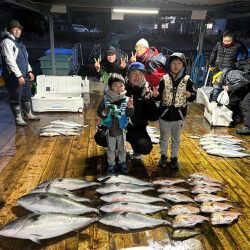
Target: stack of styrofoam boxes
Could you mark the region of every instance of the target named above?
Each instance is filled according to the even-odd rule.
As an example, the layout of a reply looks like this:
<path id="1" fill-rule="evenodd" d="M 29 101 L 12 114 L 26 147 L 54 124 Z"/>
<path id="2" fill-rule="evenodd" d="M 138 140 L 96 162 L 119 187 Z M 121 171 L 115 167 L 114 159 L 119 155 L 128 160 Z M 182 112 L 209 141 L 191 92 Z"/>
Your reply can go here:
<path id="1" fill-rule="evenodd" d="M 89 81 L 87 77 L 83 80 L 81 76 L 52 76 L 39 75 L 37 78 L 37 94 L 32 98 L 33 110 L 36 112 L 64 111 L 69 112 L 83 112 L 84 102 L 82 95 L 85 92 L 89 92 Z"/>

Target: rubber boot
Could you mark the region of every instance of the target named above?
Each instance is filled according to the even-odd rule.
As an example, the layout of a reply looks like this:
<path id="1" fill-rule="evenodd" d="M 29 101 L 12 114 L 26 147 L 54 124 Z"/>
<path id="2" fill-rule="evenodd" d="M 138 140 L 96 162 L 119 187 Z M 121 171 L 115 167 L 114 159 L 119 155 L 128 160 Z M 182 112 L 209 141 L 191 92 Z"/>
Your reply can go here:
<path id="1" fill-rule="evenodd" d="M 16 125 L 20 126 L 24 126 L 28 124 L 23 120 L 20 107 L 19 105 L 17 106 L 12 106 L 11 104 L 11 109 L 14 115 L 15 119 L 15 121 Z"/>
<path id="2" fill-rule="evenodd" d="M 26 101 L 22 103 L 23 110 L 24 114 L 24 118 L 30 120 L 40 120 L 40 118 L 39 117 L 34 115 L 31 110 L 31 105 L 30 101 Z"/>

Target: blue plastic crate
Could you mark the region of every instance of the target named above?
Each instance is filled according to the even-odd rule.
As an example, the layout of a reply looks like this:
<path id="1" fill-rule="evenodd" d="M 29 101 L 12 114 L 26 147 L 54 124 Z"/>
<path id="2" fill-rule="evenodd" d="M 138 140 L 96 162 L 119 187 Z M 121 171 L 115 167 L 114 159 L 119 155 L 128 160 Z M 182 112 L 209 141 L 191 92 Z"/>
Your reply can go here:
<path id="1" fill-rule="evenodd" d="M 56 54 L 60 54 L 69 55 L 73 55 L 73 49 L 58 48 L 56 48 L 54 49 L 55 53 Z M 51 49 L 50 49 L 46 51 L 45 54 L 46 55 L 51 54 Z"/>

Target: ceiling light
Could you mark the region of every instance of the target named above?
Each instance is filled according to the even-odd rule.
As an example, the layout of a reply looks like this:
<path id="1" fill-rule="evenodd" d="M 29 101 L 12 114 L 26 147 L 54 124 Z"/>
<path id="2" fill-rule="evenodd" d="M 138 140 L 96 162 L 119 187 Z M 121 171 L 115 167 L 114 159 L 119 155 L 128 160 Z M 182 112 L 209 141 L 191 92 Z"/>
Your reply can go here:
<path id="1" fill-rule="evenodd" d="M 135 14 L 158 14 L 159 12 L 159 10 L 155 9 L 136 9 L 120 8 L 113 8 L 112 11 L 116 13 L 120 13 Z"/>

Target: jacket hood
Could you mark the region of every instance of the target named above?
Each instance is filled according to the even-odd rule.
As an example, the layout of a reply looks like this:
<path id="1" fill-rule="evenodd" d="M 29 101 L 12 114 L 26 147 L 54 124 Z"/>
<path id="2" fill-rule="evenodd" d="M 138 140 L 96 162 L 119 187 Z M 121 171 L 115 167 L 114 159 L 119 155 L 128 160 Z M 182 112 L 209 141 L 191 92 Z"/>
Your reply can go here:
<path id="1" fill-rule="evenodd" d="M 180 59 L 183 63 L 184 65 L 185 71 L 187 67 L 187 65 L 186 58 L 184 54 L 179 52 L 175 52 L 167 58 L 166 64 L 166 68 L 169 72 L 170 68 L 170 64 L 173 59 L 176 58 Z"/>

